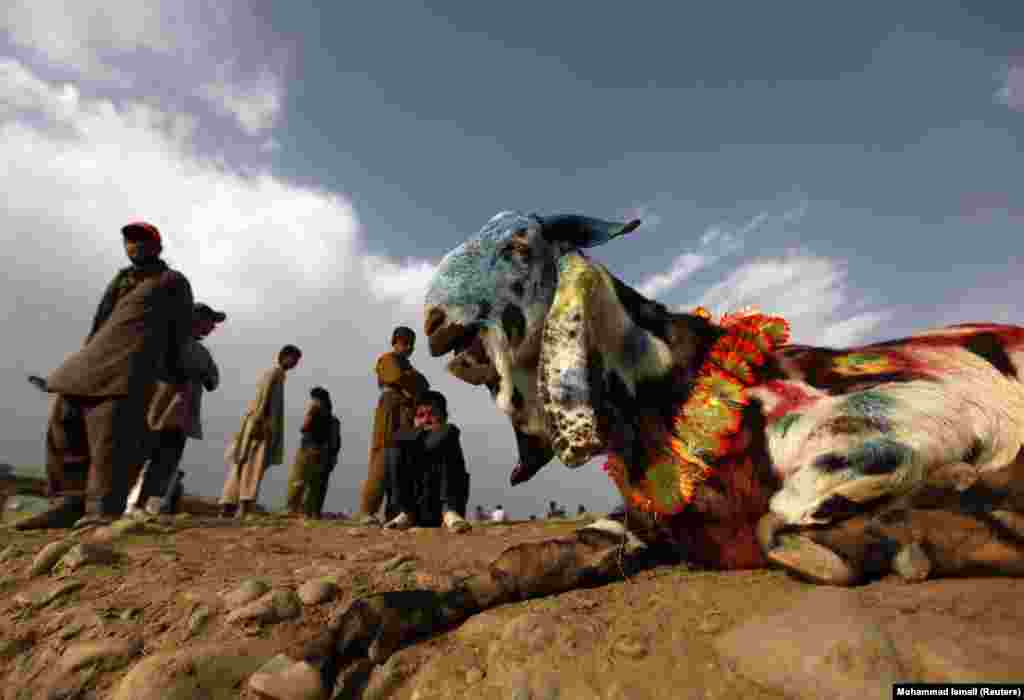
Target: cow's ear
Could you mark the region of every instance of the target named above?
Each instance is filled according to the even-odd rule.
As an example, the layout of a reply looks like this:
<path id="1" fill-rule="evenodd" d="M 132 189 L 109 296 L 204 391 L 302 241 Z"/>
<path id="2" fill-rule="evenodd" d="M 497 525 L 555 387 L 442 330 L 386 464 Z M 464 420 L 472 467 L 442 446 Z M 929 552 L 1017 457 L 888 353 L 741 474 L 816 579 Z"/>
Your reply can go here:
<path id="1" fill-rule="evenodd" d="M 559 258 L 559 280 L 555 296 L 545 321 L 539 364 L 539 388 L 556 456 L 568 466 L 578 466 L 607 449 L 608 429 L 614 430 L 627 416 L 638 381 L 663 376 L 671 369 L 672 355 L 666 343 L 635 323 L 619 300 L 614 280 L 601 266 L 593 263 L 580 253 L 570 251 Z"/>
<path id="2" fill-rule="evenodd" d="M 624 235 L 634 230 L 640 225 L 641 221 L 637 219 L 624 223 L 607 221 L 578 215 L 556 215 L 542 218 L 542 231 L 545 239 L 553 243 L 564 243 L 569 248 L 587 248 L 601 245 L 619 236 Z"/>

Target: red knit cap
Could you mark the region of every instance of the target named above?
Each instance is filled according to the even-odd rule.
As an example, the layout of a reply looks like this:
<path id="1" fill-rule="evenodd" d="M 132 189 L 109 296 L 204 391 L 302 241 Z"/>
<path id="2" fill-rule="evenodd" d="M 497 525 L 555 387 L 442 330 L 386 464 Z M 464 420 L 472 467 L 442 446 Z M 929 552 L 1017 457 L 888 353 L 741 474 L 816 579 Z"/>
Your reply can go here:
<path id="1" fill-rule="evenodd" d="M 131 235 L 148 239 L 162 245 L 162 241 L 159 231 L 156 226 L 146 222 L 139 221 L 126 224 L 121 230 L 123 236 L 127 237 Z"/>

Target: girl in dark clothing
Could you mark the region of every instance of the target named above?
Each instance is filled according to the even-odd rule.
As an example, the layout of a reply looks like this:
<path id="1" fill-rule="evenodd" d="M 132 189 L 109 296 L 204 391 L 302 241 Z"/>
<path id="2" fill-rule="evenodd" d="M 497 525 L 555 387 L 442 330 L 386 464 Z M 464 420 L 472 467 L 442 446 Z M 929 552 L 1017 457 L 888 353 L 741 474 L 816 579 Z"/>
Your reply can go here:
<path id="1" fill-rule="evenodd" d="M 301 431 L 302 438 L 290 473 L 288 485 L 287 508 L 292 515 L 304 514 L 308 518 L 317 518 L 323 498 L 321 492 L 325 486 L 324 474 L 327 469 L 330 449 L 333 409 L 329 393 L 322 387 L 314 387 L 310 393 L 311 400 L 308 405 Z"/>

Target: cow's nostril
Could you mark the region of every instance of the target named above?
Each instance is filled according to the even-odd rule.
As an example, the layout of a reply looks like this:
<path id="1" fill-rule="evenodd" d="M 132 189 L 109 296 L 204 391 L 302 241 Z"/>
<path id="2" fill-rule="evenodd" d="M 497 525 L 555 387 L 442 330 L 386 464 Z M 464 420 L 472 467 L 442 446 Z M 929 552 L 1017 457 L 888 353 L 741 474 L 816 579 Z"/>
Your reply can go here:
<path id="1" fill-rule="evenodd" d="M 428 313 L 425 322 L 424 330 L 427 337 L 429 337 L 435 332 L 444 324 L 446 317 L 444 311 L 439 308 L 433 308 Z"/>

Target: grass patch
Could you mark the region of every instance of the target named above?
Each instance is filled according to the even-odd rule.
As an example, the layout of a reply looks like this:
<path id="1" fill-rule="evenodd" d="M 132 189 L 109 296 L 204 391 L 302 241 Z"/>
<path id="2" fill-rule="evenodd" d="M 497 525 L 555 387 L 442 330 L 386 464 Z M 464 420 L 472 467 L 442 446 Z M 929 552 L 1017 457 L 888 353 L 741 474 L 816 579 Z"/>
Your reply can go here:
<path id="1" fill-rule="evenodd" d="M 112 578 L 122 573 L 122 567 L 116 564 L 103 564 L 101 565 L 90 565 L 87 570 L 82 574 L 87 574 L 86 578 L 104 580 Z"/>
<path id="2" fill-rule="evenodd" d="M 357 598 L 372 594 L 375 590 L 371 579 L 366 573 L 357 571 L 352 573 L 351 580 L 351 589 L 354 597 Z"/>
<path id="3" fill-rule="evenodd" d="M 117 545 L 129 546 L 150 545 L 154 542 L 152 534 L 148 533 L 133 533 L 120 536 L 116 540 Z"/>
<path id="4" fill-rule="evenodd" d="M 34 617 L 36 609 L 33 605 L 22 605 L 15 609 L 10 615 L 10 619 L 16 622 L 26 622 Z"/>

